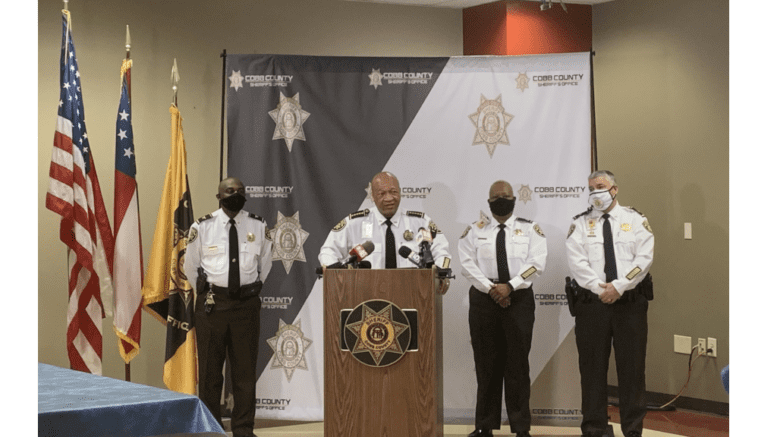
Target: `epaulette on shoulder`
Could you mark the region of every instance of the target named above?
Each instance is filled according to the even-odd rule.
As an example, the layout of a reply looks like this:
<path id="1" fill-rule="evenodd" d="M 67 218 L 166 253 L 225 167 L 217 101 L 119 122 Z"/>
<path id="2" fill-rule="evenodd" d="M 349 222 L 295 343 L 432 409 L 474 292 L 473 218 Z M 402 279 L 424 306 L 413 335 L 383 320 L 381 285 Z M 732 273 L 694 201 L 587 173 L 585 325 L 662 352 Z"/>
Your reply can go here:
<path id="1" fill-rule="evenodd" d="M 408 216 L 412 216 L 420 218 L 424 218 L 425 214 L 423 212 L 415 211 L 407 211 L 406 214 Z"/>
<path id="2" fill-rule="evenodd" d="M 575 220 L 580 217 L 589 213 L 593 210 L 593 207 L 589 207 L 588 209 L 581 213 L 573 217 L 573 220 Z"/>
<path id="3" fill-rule="evenodd" d="M 368 216 L 370 212 L 369 208 L 364 210 L 358 211 L 350 214 L 349 217 L 349 219 L 351 219 Z"/>
<path id="4" fill-rule="evenodd" d="M 532 221 L 530 220 L 519 217 L 516 217 L 516 221 L 526 223 L 532 223 Z"/>
<path id="5" fill-rule="evenodd" d="M 623 208 L 626 208 L 632 210 L 640 215 L 640 216 L 644 217 L 646 216 L 635 208 L 630 206 L 626 206 Z"/>
<path id="6" fill-rule="evenodd" d="M 252 218 L 260 221 L 264 221 L 264 219 L 260 216 L 249 212 L 248 214 L 250 218 Z"/>
<path id="7" fill-rule="evenodd" d="M 208 214 L 196 220 L 196 223 L 200 223 L 213 218 L 212 214 Z"/>

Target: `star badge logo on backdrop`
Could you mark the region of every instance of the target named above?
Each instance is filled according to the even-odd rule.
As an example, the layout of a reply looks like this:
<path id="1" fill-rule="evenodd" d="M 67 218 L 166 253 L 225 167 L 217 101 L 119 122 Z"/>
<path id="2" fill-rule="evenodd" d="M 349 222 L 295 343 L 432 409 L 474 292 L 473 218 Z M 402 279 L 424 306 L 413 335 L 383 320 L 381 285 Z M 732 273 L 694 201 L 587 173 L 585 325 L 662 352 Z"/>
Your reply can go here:
<path id="1" fill-rule="evenodd" d="M 277 221 L 275 226 L 270 232 L 273 242 L 273 261 L 281 260 L 288 275 L 294 261 L 306 262 L 305 254 L 302 246 L 310 234 L 302 229 L 299 220 L 299 210 L 292 217 L 286 217 L 279 211 L 277 217 Z"/>
<path id="2" fill-rule="evenodd" d="M 522 201 L 526 204 L 527 202 L 532 200 L 531 197 L 532 192 L 530 187 L 528 185 L 524 185 L 522 184 L 519 190 L 517 190 L 519 196 L 518 201 Z"/>
<path id="3" fill-rule="evenodd" d="M 272 358 L 271 369 L 283 368 L 288 382 L 290 382 L 296 369 L 308 370 L 306 359 L 304 353 L 312 345 L 312 340 L 305 337 L 301 327 L 301 320 L 297 320 L 294 324 L 287 324 L 281 319 L 279 319 L 279 327 L 275 336 L 267 340 L 268 344 L 274 349 L 274 354 Z"/>
<path id="4" fill-rule="evenodd" d="M 377 87 L 382 85 L 382 80 L 383 76 L 378 68 L 378 70 L 373 69 L 371 74 L 367 75 L 370 79 L 370 86 L 374 86 L 375 90 Z"/>
<path id="5" fill-rule="evenodd" d="M 379 300 L 370 300 L 362 303 L 351 312 L 345 323 L 344 339 L 348 348 L 353 356 L 363 364 L 373 367 L 384 367 L 396 363 L 408 349 L 410 342 L 410 325 L 406 315 L 399 307 L 389 301 Z"/>
<path id="6" fill-rule="evenodd" d="M 472 145 L 485 144 L 491 158 L 498 143 L 499 144 L 510 145 L 506 130 L 507 126 L 514 117 L 514 116 L 505 112 L 505 108 L 502 105 L 501 93 L 496 99 L 490 100 L 481 95 L 480 105 L 476 113 L 471 114 L 469 117 L 476 128 L 474 139 Z"/>
<path id="7" fill-rule="evenodd" d="M 521 90 L 522 92 L 529 87 L 529 78 L 526 73 L 520 73 L 518 77 L 515 79 L 516 83 L 517 83 L 516 88 Z"/>
<path id="8" fill-rule="evenodd" d="M 233 70 L 232 74 L 229 78 L 231 83 L 230 82 L 230 87 L 235 89 L 235 91 L 236 91 L 243 86 L 243 80 L 245 78 L 241 75 L 240 71 L 235 71 Z"/>
<path id="9" fill-rule="evenodd" d="M 281 91 L 280 96 L 280 101 L 276 109 L 268 112 L 276 124 L 276 127 L 272 139 L 284 139 L 290 153 L 295 139 L 305 141 L 306 139 L 302 126 L 311 114 L 302 109 L 300 104 L 299 93 L 292 97 L 286 97 Z"/>

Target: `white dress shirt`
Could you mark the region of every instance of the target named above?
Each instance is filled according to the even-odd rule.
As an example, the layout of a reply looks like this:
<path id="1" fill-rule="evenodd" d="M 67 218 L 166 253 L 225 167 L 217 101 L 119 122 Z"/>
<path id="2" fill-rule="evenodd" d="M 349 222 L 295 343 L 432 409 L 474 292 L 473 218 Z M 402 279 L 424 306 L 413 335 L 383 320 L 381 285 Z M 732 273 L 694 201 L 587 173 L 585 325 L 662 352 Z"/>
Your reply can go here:
<path id="1" fill-rule="evenodd" d="M 621 295 L 626 291 L 634 288 L 646 276 L 653 261 L 654 237 L 647 218 L 637 211 L 629 207 L 623 207 L 616 203 L 615 207 L 609 213 L 618 278 L 611 283 Z M 580 286 L 600 295 L 604 289 L 599 284 L 606 283 L 603 228 L 603 211 L 592 210 L 574 218 L 566 241 L 568 263 L 573 276 Z"/>
<path id="2" fill-rule="evenodd" d="M 184 264 L 184 270 L 191 285 L 195 286 L 197 277 L 197 267 L 203 267 L 210 283 L 220 287 L 228 287 L 229 257 L 229 234 L 230 228 L 229 217 L 220 209 L 197 220 L 190 228 Z M 265 281 L 272 266 L 272 240 L 268 238 L 266 221 L 259 217 L 242 209 L 234 218 L 238 236 L 239 247 L 240 285 L 250 284 L 258 280 Z"/>
<path id="3" fill-rule="evenodd" d="M 530 221 L 516 217 L 510 217 L 505 223 L 505 246 L 510 276 L 509 284 L 515 289 L 525 289 L 532 285 L 532 281 L 544 271 L 547 255 L 547 243 L 540 227 Z M 499 224 L 496 220 L 482 219 L 467 228 L 461 237 L 458 246 L 463 275 L 468 278 L 475 288 L 484 293 L 488 293 L 498 275 L 496 255 L 496 241 L 499 230 Z"/>
<path id="4" fill-rule="evenodd" d="M 333 264 L 348 257 L 348 253 L 354 246 L 365 243 L 369 239 L 375 247 L 371 255 L 367 256 L 364 260 L 370 262 L 373 269 L 385 269 L 385 252 L 386 218 L 374 207 L 351 214 L 336 225 L 330 232 L 322 247 L 318 258 L 320 263 L 325 266 Z M 419 253 L 419 247 L 416 238 L 420 227 L 428 230 L 437 232 L 431 245 L 432 254 L 437 267 L 447 267 L 450 261 L 449 244 L 446 238 L 429 217 L 423 213 L 399 208 L 391 219 L 396 251 L 403 245 L 409 246 L 414 252 Z M 412 262 L 397 254 L 397 268 L 409 268 L 416 267 Z"/>

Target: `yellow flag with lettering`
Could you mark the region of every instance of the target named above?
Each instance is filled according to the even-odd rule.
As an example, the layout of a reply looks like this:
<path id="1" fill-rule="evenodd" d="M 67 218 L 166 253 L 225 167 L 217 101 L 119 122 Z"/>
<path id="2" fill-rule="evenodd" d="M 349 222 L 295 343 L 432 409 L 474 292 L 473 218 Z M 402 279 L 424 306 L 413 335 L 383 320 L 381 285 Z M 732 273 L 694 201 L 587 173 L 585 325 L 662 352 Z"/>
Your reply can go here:
<path id="1" fill-rule="evenodd" d="M 151 256 L 143 290 L 143 303 L 146 310 L 167 326 L 164 372 L 164 384 L 172 390 L 193 395 L 196 391 L 197 371 L 196 339 L 194 329 L 194 292 L 183 271 L 183 265 L 189 229 L 194 220 L 188 183 L 185 145 L 182 128 L 182 119 L 178 108 L 171 104 L 171 150 L 156 225 Z"/>

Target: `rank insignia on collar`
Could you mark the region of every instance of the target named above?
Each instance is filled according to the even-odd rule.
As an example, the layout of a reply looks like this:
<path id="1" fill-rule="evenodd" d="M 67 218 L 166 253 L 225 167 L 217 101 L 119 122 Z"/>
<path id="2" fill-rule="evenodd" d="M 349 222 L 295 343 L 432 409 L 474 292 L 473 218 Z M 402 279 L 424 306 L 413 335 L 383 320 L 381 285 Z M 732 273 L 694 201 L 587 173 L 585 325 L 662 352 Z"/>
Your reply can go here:
<path id="1" fill-rule="evenodd" d="M 413 239 L 413 235 L 412 231 L 408 230 L 405 230 L 403 234 L 403 238 L 407 241 L 412 241 Z"/>

